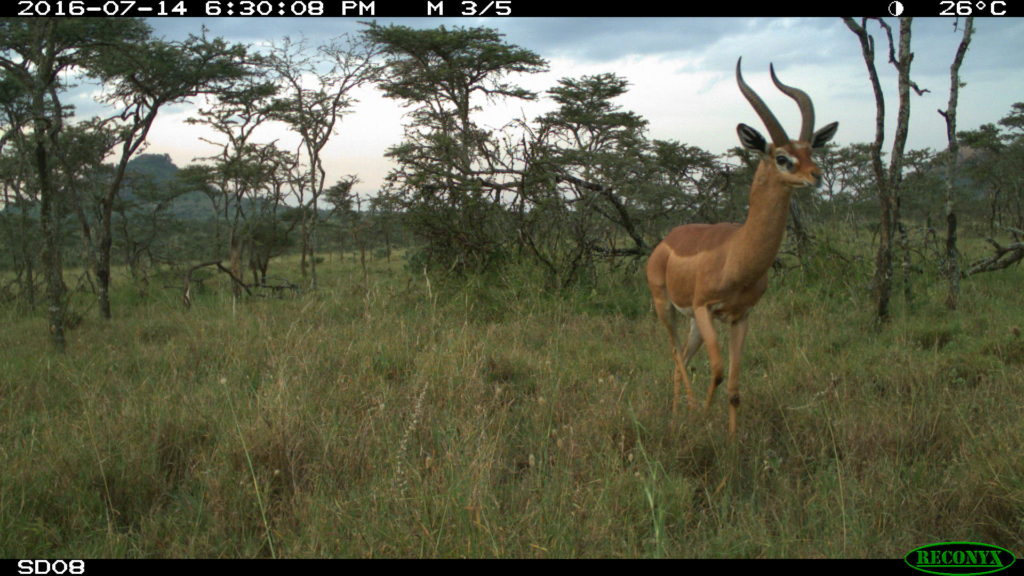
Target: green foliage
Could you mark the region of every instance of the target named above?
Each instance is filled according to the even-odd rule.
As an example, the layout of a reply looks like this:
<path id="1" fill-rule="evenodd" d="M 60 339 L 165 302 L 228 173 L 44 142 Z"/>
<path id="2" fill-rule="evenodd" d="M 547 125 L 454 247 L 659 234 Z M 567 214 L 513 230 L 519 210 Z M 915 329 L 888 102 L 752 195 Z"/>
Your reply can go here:
<path id="1" fill-rule="evenodd" d="M 546 62 L 532 51 L 504 43 L 500 33 L 490 28 L 441 27 L 421 30 L 399 25 L 382 26 L 372 21 L 362 33 L 368 40 L 378 45 L 388 58 L 388 73 L 381 86 L 387 96 L 418 104 L 438 100 L 446 100 L 456 104 L 460 111 L 468 113 L 470 96 L 476 91 L 490 98 L 501 97 L 532 99 L 534 93 L 501 80 L 505 76 L 517 73 L 532 73 L 546 70 Z"/>
<path id="2" fill-rule="evenodd" d="M 479 99 L 533 99 L 536 95 L 509 82 L 506 77 L 518 73 L 534 73 L 546 69 L 546 62 L 532 51 L 506 44 L 495 30 L 486 28 L 416 30 L 403 26 L 370 24 L 362 34 L 384 54 L 388 65 L 380 86 L 386 95 L 415 106 L 404 142 L 387 151 L 399 166 L 389 174 L 383 195 L 392 203 L 408 213 L 408 224 L 426 245 L 423 254 L 431 266 L 443 269 L 477 271 L 486 270 L 503 257 L 515 236 L 503 196 L 513 186 L 507 182 L 510 165 L 503 176 L 494 173 L 494 167 L 511 162 L 500 140 L 474 123 L 472 113 L 479 108 Z"/>

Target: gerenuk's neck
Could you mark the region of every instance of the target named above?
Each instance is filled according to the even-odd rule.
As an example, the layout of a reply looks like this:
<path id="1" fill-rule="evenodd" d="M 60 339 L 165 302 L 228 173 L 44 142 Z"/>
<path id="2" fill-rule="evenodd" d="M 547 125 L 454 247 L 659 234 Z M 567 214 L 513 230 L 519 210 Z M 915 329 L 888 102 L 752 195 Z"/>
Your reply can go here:
<path id="1" fill-rule="evenodd" d="M 747 219 L 736 234 L 729 259 L 730 272 L 738 276 L 737 280 L 742 283 L 748 283 L 761 277 L 772 265 L 776 257 L 785 233 L 787 217 L 790 209 L 791 188 L 767 174 L 772 170 L 762 161 L 755 175 L 750 194 Z"/>

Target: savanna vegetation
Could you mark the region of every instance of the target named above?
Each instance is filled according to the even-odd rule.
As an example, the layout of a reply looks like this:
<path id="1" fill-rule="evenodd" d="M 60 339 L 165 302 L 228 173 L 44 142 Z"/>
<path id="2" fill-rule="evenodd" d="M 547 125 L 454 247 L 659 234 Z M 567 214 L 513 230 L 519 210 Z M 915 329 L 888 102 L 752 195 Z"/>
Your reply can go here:
<path id="1" fill-rule="evenodd" d="M 0 411 L 0 557 L 901 557 L 916 546 L 946 540 L 983 541 L 1016 551 L 1024 550 L 1024 429 L 1019 398 L 1024 386 L 1024 307 L 1021 302 L 1024 213 L 1024 103 L 1007 110 L 999 122 L 964 131 L 955 129 L 955 97 L 947 111 L 955 150 L 882 150 L 880 142 L 832 147 L 821 156 L 825 184 L 794 197 L 787 236 L 747 340 L 739 434 L 727 441 L 724 394 L 709 410 L 670 411 L 672 364 L 663 328 L 654 318 L 642 271 L 643 259 L 667 228 L 683 222 L 741 220 L 756 158 L 736 148 L 721 156 L 684 143 L 648 139 L 646 120 L 614 103 L 628 84 L 614 73 L 561 80 L 543 96 L 518 87 L 515 78 L 546 68 L 543 58 L 485 28 L 419 30 L 373 24 L 321 47 L 283 41 L 262 52 L 200 35 L 178 43 L 156 39 L 141 20 L 0 20 Z M 371 84 L 410 108 L 405 138 L 388 152 L 397 166 L 377 195 L 357 195 L 358 174 L 327 183 L 320 151 L 352 107 L 351 88 Z M 140 154 L 149 125 L 164 104 L 193 101 L 220 149 L 217 155 L 180 168 L 164 156 Z M 540 118 L 514 118 L 500 131 L 473 122 L 480 101 L 542 98 L 557 105 Z M 110 117 L 83 119 L 64 102 L 72 69 L 79 81 L 103 81 Z M 259 140 L 258 125 L 282 123 L 299 135 L 298 151 Z M 698 391 L 708 383 L 705 358 L 692 366 Z M 846 22 L 854 34 L 870 34 L 877 21 Z M 889 41 L 910 42 L 910 21 Z"/>

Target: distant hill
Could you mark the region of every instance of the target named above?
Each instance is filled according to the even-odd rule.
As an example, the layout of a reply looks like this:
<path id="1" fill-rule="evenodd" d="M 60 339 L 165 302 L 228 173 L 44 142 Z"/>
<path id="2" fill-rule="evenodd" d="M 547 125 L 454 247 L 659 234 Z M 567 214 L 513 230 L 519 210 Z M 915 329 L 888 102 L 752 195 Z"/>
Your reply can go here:
<path id="1" fill-rule="evenodd" d="M 142 154 L 129 161 L 127 170 L 132 173 L 144 174 L 149 176 L 159 183 L 166 183 L 171 181 L 179 170 L 167 154 Z"/>
<path id="2" fill-rule="evenodd" d="M 146 175 L 159 187 L 166 191 L 172 186 L 179 169 L 167 154 L 142 154 L 131 160 L 128 165 L 127 169 L 129 173 Z M 210 201 L 206 195 L 198 191 L 193 191 L 181 195 L 175 199 L 168 209 L 168 214 L 177 219 L 186 220 L 208 220 L 216 216 Z M 129 186 L 125 186 L 121 192 L 121 198 L 127 201 L 134 200 L 135 196 Z"/>

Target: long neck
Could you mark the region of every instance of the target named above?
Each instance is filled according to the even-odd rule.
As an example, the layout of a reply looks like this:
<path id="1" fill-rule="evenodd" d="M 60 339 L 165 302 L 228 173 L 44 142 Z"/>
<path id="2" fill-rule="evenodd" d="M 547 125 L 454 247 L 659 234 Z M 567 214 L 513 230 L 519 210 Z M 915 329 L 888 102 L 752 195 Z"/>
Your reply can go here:
<path id="1" fill-rule="evenodd" d="M 762 160 L 757 170 L 751 189 L 747 219 L 736 234 L 729 258 L 730 265 L 733 273 L 749 281 L 760 277 L 767 271 L 774 261 L 779 249 L 785 232 L 786 222 L 790 207 L 791 188 L 775 178 L 775 171 Z"/>

